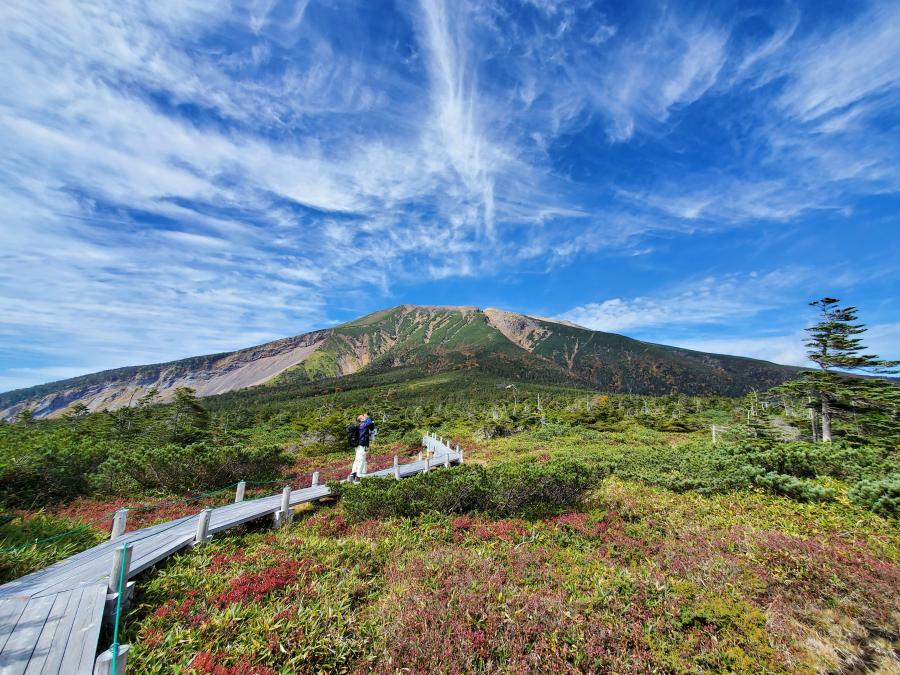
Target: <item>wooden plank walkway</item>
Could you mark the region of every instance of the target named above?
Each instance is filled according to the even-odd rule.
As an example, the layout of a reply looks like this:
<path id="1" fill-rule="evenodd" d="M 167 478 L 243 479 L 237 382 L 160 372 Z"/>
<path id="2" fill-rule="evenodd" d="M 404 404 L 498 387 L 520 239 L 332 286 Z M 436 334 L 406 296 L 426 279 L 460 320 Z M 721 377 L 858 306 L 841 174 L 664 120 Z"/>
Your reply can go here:
<path id="1" fill-rule="evenodd" d="M 115 597 L 110 590 L 114 556 L 127 542 L 132 555 L 124 578 L 130 579 L 180 550 L 195 543 L 201 513 L 180 519 L 132 531 L 35 572 L 0 586 L 0 675 L 46 674 L 51 675 L 89 674 L 95 672 L 96 652 L 106 604 Z M 207 533 L 211 535 L 266 516 L 274 517 L 282 511 L 283 494 L 238 502 L 210 510 Z M 426 435 L 422 442 L 427 454 L 418 460 L 367 474 L 361 478 L 374 476 L 403 478 L 427 471 L 434 467 L 462 463 L 462 450 L 453 451 L 434 435 Z M 290 507 L 321 499 L 331 493 L 326 485 L 315 485 L 291 491 L 288 501 Z"/>

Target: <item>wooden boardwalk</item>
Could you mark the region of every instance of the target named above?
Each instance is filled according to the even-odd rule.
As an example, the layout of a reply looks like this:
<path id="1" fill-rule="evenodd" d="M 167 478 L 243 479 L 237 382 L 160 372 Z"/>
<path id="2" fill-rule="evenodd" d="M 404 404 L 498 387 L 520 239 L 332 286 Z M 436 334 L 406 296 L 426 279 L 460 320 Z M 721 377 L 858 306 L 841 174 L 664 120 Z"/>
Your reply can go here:
<path id="1" fill-rule="evenodd" d="M 108 672 L 110 654 L 96 655 L 104 617 L 109 620 L 114 612 L 123 545 L 128 542 L 124 578 L 128 580 L 184 548 L 203 543 L 208 536 L 260 518 L 272 517 L 277 525 L 291 520 L 294 506 L 321 499 L 331 493 L 326 485 L 314 485 L 268 497 L 237 502 L 173 521 L 129 532 L 43 569 L 0 586 L 0 675 L 44 674 L 69 675 Z M 427 452 L 417 461 L 393 466 L 364 476 L 394 477 L 398 479 L 427 471 L 435 467 L 461 463 L 463 459 L 460 449 L 453 451 L 438 438 L 427 434 L 422 440 Z"/>

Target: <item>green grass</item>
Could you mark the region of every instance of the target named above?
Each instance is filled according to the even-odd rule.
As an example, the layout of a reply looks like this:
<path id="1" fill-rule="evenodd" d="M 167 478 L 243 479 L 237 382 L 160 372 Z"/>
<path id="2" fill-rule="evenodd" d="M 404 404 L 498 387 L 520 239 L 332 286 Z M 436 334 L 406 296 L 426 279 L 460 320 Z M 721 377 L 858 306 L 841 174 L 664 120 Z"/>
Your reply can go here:
<path id="1" fill-rule="evenodd" d="M 39 512 L 35 514 L 26 515 L 4 516 L 0 525 L 0 583 L 4 583 L 63 559 L 103 541 L 109 535 L 98 528 L 80 521 Z"/>

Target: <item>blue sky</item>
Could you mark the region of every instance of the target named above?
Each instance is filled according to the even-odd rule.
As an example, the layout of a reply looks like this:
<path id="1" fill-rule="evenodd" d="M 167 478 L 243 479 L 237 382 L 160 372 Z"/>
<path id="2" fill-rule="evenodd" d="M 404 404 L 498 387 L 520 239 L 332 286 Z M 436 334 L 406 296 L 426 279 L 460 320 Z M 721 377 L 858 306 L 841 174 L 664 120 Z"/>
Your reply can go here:
<path id="1" fill-rule="evenodd" d="M 0 391 L 107 368 L 234 349 L 328 325 L 397 303 L 472 304 L 566 318 L 590 327 L 671 344 L 802 364 L 802 330 L 813 319 L 805 303 L 828 293 L 860 307 L 875 352 L 900 358 L 900 3 L 894 2 L 512 2 L 192 1 L 8 1 L 0 7 L 0 378 Z"/>

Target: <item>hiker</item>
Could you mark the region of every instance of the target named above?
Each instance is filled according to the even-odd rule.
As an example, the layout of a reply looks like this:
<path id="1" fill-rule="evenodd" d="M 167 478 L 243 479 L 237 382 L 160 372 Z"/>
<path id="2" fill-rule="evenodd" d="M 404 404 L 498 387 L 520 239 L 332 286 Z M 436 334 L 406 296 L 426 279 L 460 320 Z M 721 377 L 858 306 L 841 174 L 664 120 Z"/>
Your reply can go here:
<path id="1" fill-rule="evenodd" d="M 355 458 L 350 472 L 349 480 L 354 482 L 367 473 L 367 453 L 370 439 L 376 432 L 374 423 L 367 414 L 360 414 L 357 419 L 357 424 L 348 427 L 348 436 L 351 446 L 355 446 Z"/>

